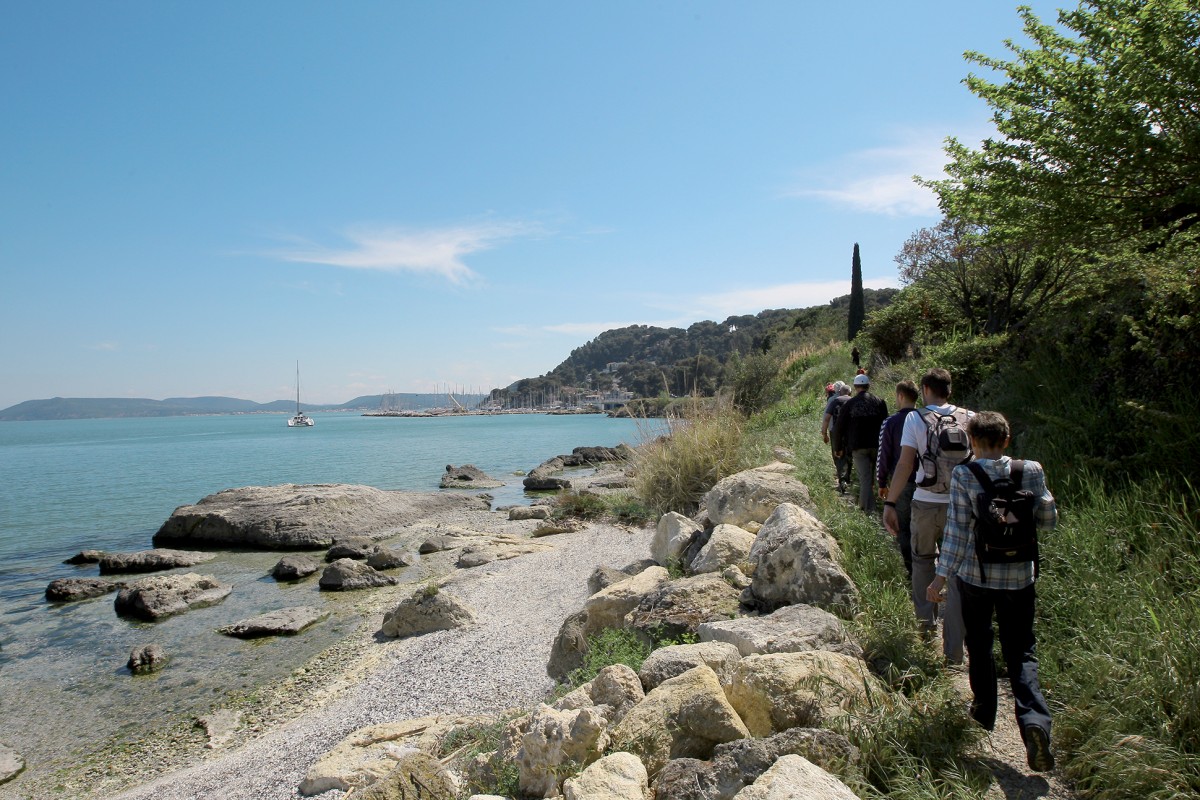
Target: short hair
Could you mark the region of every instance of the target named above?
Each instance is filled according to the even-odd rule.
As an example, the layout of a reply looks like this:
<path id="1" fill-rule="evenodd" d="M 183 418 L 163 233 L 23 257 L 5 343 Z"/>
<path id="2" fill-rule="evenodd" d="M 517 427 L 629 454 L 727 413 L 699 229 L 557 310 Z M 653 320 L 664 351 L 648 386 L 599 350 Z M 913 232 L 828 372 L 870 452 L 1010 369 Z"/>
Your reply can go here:
<path id="1" fill-rule="evenodd" d="M 1011 432 L 1009 422 L 1001 413 L 992 411 L 981 411 L 969 420 L 966 427 L 968 435 L 977 440 L 992 447 L 1001 447 L 1010 437 Z"/>
<path id="2" fill-rule="evenodd" d="M 951 389 L 951 375 L 947 370 L 940 368 L 932 368 L 921 378 L 921 386 L 930 390 L 935 396 L 944 398 L 949 397 Z"/>
<path id="3" fill-rule="evenodd" d="M 843 384 L 838 391 L 838 396 L 843 396 L 851 394 L 851 385 Z"/>
<path id="4" fill-rule="evenodd" d="M 899 381 L 896 386 L 896 393 L 902 395 L 911 401 L 916 402 L 919 397 L 918 389 L 915 383 L 908 379 Z"/>

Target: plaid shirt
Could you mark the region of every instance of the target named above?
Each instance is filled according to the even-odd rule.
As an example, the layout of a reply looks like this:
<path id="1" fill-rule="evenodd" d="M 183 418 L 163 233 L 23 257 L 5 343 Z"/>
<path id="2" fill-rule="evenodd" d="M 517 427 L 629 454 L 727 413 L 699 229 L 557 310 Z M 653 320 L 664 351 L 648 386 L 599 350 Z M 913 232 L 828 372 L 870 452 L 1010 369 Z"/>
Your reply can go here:
<path id="1" fill-rule="evenodd" d="M 976 554 L 973 518 L 976 497 L 983 492 L 982 486 L 966 465 L 958 465 L 952 472 L 946 525 L 935 574 L 947 578 L 956 575 L 969 584 L 992 589 L 1013 590 L 1025 588 L 1034 582 L 1034 562 L 988 564 L 985 570 L 988 579 L 983 580 Z M 1027 488 L 1041 498 L 1035 509 L 1035 521 L 1038 529 L 1053 529 L 1058 521 L 1055 500 L 1045 485 L 1044 471 L 1038 462 L 1026 460 L 1022 488 Z M 992 480 L 1009 476 L 1012 458 L 1003 455 L 1000 459 L 978 459 L 979 463 Z"/>

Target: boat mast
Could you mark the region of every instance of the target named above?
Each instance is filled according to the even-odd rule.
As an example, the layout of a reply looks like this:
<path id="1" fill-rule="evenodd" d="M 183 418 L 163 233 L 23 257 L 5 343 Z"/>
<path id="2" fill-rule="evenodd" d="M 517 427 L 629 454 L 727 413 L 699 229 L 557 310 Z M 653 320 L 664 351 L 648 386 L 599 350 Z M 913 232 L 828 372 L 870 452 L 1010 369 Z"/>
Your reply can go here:
<path id="1" fill-rule="evenodd" d="M 298 359 L 296 365 L 296 412 L 298 416 L 300 413 L 300 399 L 299 380 Z"/>

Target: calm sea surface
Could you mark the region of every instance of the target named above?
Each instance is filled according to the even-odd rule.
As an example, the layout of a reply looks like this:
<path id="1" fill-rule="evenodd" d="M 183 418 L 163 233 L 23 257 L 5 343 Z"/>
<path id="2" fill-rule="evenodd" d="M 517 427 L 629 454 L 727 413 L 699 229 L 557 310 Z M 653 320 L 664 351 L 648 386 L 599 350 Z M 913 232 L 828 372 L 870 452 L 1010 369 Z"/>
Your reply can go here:
<path id="1" fill-rule="evenodd" d="M 224 603 L 150 624 L 119 619 L 112 610 L 112 596 L 58 606 L 44 601 L 44 588 L 53 578 L 96 576 L 96 566 L 72 567 L 60 562 L 82 549 L 129 551 L 151 547 L 151 536 L 175 508 L 225 488 L 290 483 L 356 483 L 386 489 L 435 490 L 446 464 L 471 463 L 510 485 L 492 492 L 497 505 L 523 501 L 518 472 L 577 446 L 637 444 L 648 432 L 633 421 L 594 416 L 517 416 L 422 418 L 370 418 L 341 414 L 318 414 L 313 429 L 287 429 L 284 415 L 260 415 L 0 423 L 0 740 L 19 749 L 37 772 L 63 766 L 99 745 L 126 740 L 173 715 L 203 713 L 227 691 L 245 690 L 282 676 L 353 629 L 352 597 L 317 593 L 315 580 L 284 586 L 266 576 L 278 553 L 225 553 L 193 570 L 234 583 L 235 591 Z M 305 604 L 325 605 L 331 619 L 298 637 L 249 643 L 212 633 L 219 625 L 276 608 Z M 134 680 L 123 667 L 132 646 L 160 642 L 175 661 L 163 673 Z"/>

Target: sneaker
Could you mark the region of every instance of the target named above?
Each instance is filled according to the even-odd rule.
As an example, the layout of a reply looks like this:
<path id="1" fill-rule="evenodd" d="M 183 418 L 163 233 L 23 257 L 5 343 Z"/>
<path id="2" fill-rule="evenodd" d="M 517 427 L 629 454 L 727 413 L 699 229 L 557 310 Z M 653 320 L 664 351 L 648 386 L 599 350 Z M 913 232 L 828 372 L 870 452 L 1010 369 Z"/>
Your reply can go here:
<path id="1" fill-rule="evenodd" d="M 1030 725 L 1024 730 L 1028 764 L 1031 770 L 1038 772 L 1046 772 L 1052 770 L 1055 764 L 1050 747 L 1050 737 L 1048 731 L 1038 725 Z"/>

